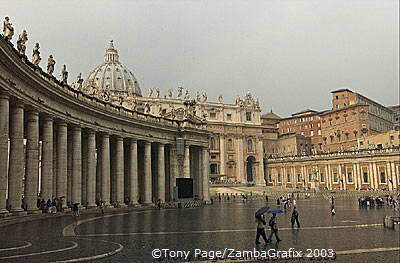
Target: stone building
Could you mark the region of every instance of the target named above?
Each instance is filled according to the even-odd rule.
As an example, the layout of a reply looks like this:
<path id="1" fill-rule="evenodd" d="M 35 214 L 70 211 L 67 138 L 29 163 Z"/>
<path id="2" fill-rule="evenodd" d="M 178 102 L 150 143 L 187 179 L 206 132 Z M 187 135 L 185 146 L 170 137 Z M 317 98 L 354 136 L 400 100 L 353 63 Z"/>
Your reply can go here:
<path id="1" fill-rule="evenodd" d="M 87 82 L 93 81 L 92 85 L 82 86 L 82 80 L 79 75 L 77 82 L 71 86 L 67 84 L 68 74 L 64 65 L 62 81 L 43 71 L 40 65 L 40 46 L 35 44 L 33 64 L 19 47 L 16 51 L 10 39 L 0 36 L 0 215 L 35 213 L 40 212 L 37 207 L 37 198 L 46 200 L 57 197 L 63 200 L 63 205 L 78 203 L 88 208 L 95 207 L 97 202 L 104 201 L 107 206 L 145 205 L 173 200 L 177 178 L 193 178 L 193 193 L 205 201 L 209 200 L 208 182 L 210 133 L 206 129 L 206 122 L 185 118 L 181 120 L 154 116 L 124 106 L 120 95 L 129 92 L 133 95 L 140 96 L 141 92 L 133 75 L 119 63 L 117 51 L 111 46 L 106 51 L 105 64 L 97 68 L 95 73 L 89 76 Z M 105 84 L 96 87 L 96 82 Z M 115 91 L 112 95 L 108 89 Z"/>
<path id="2" fill-rule="evenodd" d="M 375 135 L 371 135 L 359 138 L 358 141 L 358 149 L 380 149 L 385 148 L 398 147 L 399 146 L 400 136 L 400 131 L 396 130 L 394 130 L 384 133 L 380 133 Z"/>
<path id="3" fill-rule="evenodd" d="M 238 96 L 234 104 L 224 103 L 222 95 L 214 102 L 209 101 L 206 93 L 201 94 L 197 92 L 196 96 L 192 97 L 188 90 L 179 87 L 176 91 L 169 89 L 163 97 L 159 89 L 148 88 L 147 97 L 144 97 L 132 72 L 120 63 L 118 52 L 111 41 L 104 57 L 104 63 L 93 70 L 85 81 L 82 88 L 85 92 L 120 105 L 124 107 L 161 118 L 166 118 L 174 120 L 181 120 L 188 119 L 195 123 L 207 122 L 207 131 L 211 133 L 209 144 L 210 145 L 209 166 L 208 171 L 211 176 L 215 176 L 225 180 L 247 183 L 265 184 L 263 162 L 263 136 L 261 122 L 261 112 L 259 102 L 249 92 L 242 98 Z M 186 163 L 184 167 L 190 167 L 192 163 Z"/>
<path id="4" fill-rule="evenodd" d="M 397 106 L 390 106 L 389 108 L 394 114 L 394 121 L 395 125 L 394 129 L 399 131 L 400 129 L 400 105 L 395 105 Z"/>

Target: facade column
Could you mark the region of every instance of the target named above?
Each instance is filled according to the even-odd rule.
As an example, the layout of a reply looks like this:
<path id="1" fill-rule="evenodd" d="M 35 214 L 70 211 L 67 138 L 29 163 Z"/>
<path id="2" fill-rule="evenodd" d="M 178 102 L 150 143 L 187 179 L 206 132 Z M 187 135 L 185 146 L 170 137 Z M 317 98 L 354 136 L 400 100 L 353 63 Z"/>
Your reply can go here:
<path id="1" fill-rule="evenodd" d="M 258 179 L 257 181 L 259 185 L 265 186 L 266 184 L 264 176 L 264 156 L 263 143 L 261 139 L 258 142 L 258 149 L 259 169 L 258 176 L 257 174 Z M 286 171 L 285 169 L 285 180 L 283 181 L 287 182 Z M 286 189 L 286 185 L 285 183 L 285 187 Z"/>
<path id="2" fill-rule="evenodd" d="M 52 198 L 53 190 L 52 188 L 53 184 L 52 182 L 53 178 L 53 120 L 50 116 L 46 116 L 43 121 L 42 136 L 42 150 L 41 173 L 41 197 L 46 201 Z"/>
<path id="3" fill-rule="evenodd" d="M 225 175 L 226 173 L 226 169 L 225 150 L 225 139 L 223 134 L 221 134 L 219 138 L 220 138 L 219 157 L 220 155 L 220 174 Z M 253 175 L 253 180 L 255 179 Z"/>
<path id="4" fill-rule="evenodd" d="M 358 184 L 358 173 L 357 166 L 354 162 L 353 165 L 353 176 L 354 190 L 358 190 L 359 185 Z"/>
<path id="5" fill-rule="evenodd" d="M 201 171 L 202 171 L 201 175 L 202 179 L 202 197 L 205 202 L 209 202 L 210 201 L 209 192 L 209 153 L 207 148 L 203 146 L 202 151 L 202 165 Z"/>
<path id="6" fill-rule="evenodd" d="M 87 208 L 92 208 L 96 207 L 96 166 L 97 168 L 96 158 L 95 153 L 96 155 L 96 135 L 95 131 L 91 130 L 88 130 L 87 135 L 87 143 L 88 147 L 87 156 L 87 181 L 86 185 L 87 189 L 86 193 L 87 195 Z"/>
<path id="7" fill-rule="evenodd" d="M 53 122 L 53 162 L 52 184 L 52 195 L 53 197 L 57 197 L 57 183 L 56 185 L 57 179 L 57 157 L 57 127 L 56 122 Z"/>
<path id="8" fill-rule="evenodd" d="M 399 174 L 396 175 L 395 164 L 393 161 L 390 163 L 392 174 L 393 182 L 393 186 L 394 190 L 398 189 L 398 185 L 399 177 L 398 179 Z"/>
<path id="9" fill-rule="evenodd" d="M 392 174 L 391 170 L 390 163 L 389 161 L 386 162 L 386 166 L 387 182 L 389 190 L 390 191 L 394 190 L 393 189 L 393 187 L 394 183 Z"/>
<path id="10" fill-rule="evenodd" d="M 164 203 L 165 201 L 165 154 L 165 146 L 163 143 L 159 143 L 158 148 L 158 191 L 157 195 L 161 202 Z"/>
<path id="11" fill-rule="evenodd" d="M 26 157 L 25 180 L 25 194 L 24 194 L 26 206 L 28 213 L 35 213 L 40 212 L 37 207 L 38 190 L 39 174 L 39 113 L 34 110 L 28 112 L 27 117 L 27 129 L 26 133 L 27 137 L 26 146 Z"/>
<path id="12" fill-rule="evenodd" d="M 373 189 L 375 189 L 374 172 L 373 165 L 371 161 L 369 164 L 369 172 L 368 170 L 370 181 L 369 179 L 370 183 L 370 187 Z"/>
<path id="13" fill-rule="evenodd" d="M 81 201 L 83 206 L 87 207 L 87 182 L 88 162 L 88 143 L 87 132 L 82 131 L 81 144 L 81 195 Z"/>
<path id="14" fill-rule="evenodd" d="M 105 204 L 106 206 L 110 206 L 110 144 L 109 135 L 107 134 L 103 134 L 102 137 L 101 158 L 101 200 L 106 203 Z"/>
<path id="15" fill-rule="evenodd" d="M 131 139 L 130 141 L 130 145 L 129 152 L 130 150 L 129 159 L 129 165 L 130 195 L 129 193 L 130 201 L 130 205 L 137 205 L 138 203 L 139 196 L 138 167 L 138 155 L 137 140 Z"/>
<path id="16" fill-rule="evenodd" d="M 6 200 L 8 185 L 8 150 L 9 128 L 9 99 L 8 95 L 0 94 L 0 172 L 0 217 L 3 216 L 8 215 L 8 212 L 6 208 Z"/>
<path id="17" fill-rule="evenodd" d="M 176 186 L 176 178 L 179 178 L 178 165 L 178 159 L 176 145 L 171 145 L 170 150 L 170 163 L 171 167 L 170 180 L 170 200 L 174 200 L 175 198 L 174 190 Z"/>
<path id="18" fill-rule="evenodd" d="M 115 182 L 116 186 L 115 188 L 116 192 L 116 201 L 119 207 L 124 206 L 124 155 L 123 138 L 117 135 L 116 140 L 116 145 L 115 149 L 116 149 L 115 155 L 116 162 L 115 164 L 116 178 Z"/>
<path id="19" fill-rule="evenodd" d="M 57 190 L 56 194 L 58 198 L 64 196 L 64 199 L 62 204 L 63 208 L 67 208 L 67 204 L 66 204 L 65 200 L 67 196 L 67 160 L 68 156 L 67 153 L 67 149 L 68 141 L 67 143 L 68 133 L 67 124 L 64 122 L 60 122 L 57 126 L 58 131 L 57 136 L 57 176 L 56 180 Z"/>
<path id="20" fill-rule="evenodd" d="M 72 199 L 72 154 L 73 156 L 72 147 L 72 133 L 70 128 L 69 131 L 67 127 L 67 203 L 71 203 Z"/>
<path id="21" fill-rule="evenodd" d="M 10 110 L 11 111 L 10 126 L 10 148 L 9 171 L 9 192 L 8 197 L 11 208 L 10 212 L 14 214 L 21 214 L 26 213 L 21 207 L 21 203 L 23 191 L 22 190 L 23 186 L 22 183 L 24 175 L 24 164 L 25 160 L 24 151 L 24 108 L 23 104 L 19 103 L 12 106 Z"/>
<path id="22" fill-rule="evenodd" d="M 73 128 L 72 141 L 73 139 L 72 146 L 72 153 L 73 151 L 72 160 L 72 204 L 76 203 L 80 203 L 81 206 L 82 204 L 81 188 L 82 186 L 82 159 L 81 152 L 82 154 L 81 147 L 81 128 L 79 127 L 75 127 Z"/>
<path id="23" fill-rule="evenodd" d="M 143 204 L 151 204 L 152 202 L 152 176 L 151 161 L 152 163 L 151 156 L 151 142 L 146 141 L 144 145 L 144 193 L 144 197 Z"/>
<path id="24" fill-rule="evenodd" d="M 183 174 L 184 178 L 190 178 L 190 147 L 189 145 L 185 143 L 184 152 L 184 159 L 183 170 Z"/>
<path id="25" fill-rule="evenodd" d="M 325 171 L 325 180 L 326 186 L 328 190 L 331 190 L 329 182 L 328 167 L 328 165 L 326 164 L 324 165 Z"/>
<path id="26" fill-rule="evenodd" d="M 239 181 L 243 183 L 247 182 L 245 175 L 246 175 L 244 167 L 244 149 L 243 138 L 241 137 L 239 137 L 237 141 L 238 147 L 238 158 L 237 162 L 238 166 L 238 171 Z"/>
<path id="27" fill-rule="evenodd" d="M 379 189 L 380 177 L 379 173 L 377 169 L 376 162 L 373 162 L 372 167 L 373 165 L 373 175 L 375 187 L 375 189 Z"/>
<path id="28" fill-rule="evenodd" d="M 358 189 L 360 189 L 361 191 L 362 187 L 362 173 L 360 169 L 360 165 L 359 161 L 356 165 L 357 172 L 358 176 L 357 175 Z"/>

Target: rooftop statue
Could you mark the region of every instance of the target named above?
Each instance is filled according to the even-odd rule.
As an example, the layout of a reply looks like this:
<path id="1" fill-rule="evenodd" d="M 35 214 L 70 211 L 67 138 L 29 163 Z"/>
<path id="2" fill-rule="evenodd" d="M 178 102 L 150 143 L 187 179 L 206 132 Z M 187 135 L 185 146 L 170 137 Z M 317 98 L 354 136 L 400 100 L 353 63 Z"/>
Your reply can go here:
<path id="1" fill-rule="evenodd" d="M 219 103 L 223 103 L 223 98 L 222 94 L 218 96 L 218 101 Z"/>
<path id="2" fill-rule="evenodd" d="M 185 94 L 185 98 L 183 99 L 187 100 L 190 100 L 190 95 L 188 90 L 186 90 Z"/>
<path id="3" fill-rule="evenodd" d="M 178 87 L 178 91 L 177 96 L 178 99 L 182 99 L 183 88 L 182 87 Z"/>
<path id="4" fill-rule="evenodd" d="M 171 88 L 169 89 L 168 90 L 168 98 L 172 98 L 173 94 L 173 92 Z"/>
<path id="5" fill-rule="evenodd" d="M 68 72 L 66 68 L 66 65 L 64 65 L 61 73 L 62 78 L 62 82 L 63 84 L 67 84 L 68 74 Z"/>
<path id="6" fill-rule="evenodd" d="M 47 67 L 47 73 L 50 75 L 52 75 L 54 71 L 54 67 L 56 63 L 56 61 L 54 60 L 52 55 L 49 55 Z"/>
<path id="7" fill-rule="evenodd" d="M 148 90 L 148 97 L 152 97 L 153 91 L 152 87 L 151 89 L 150 87 Z"/>
<path id="8" fill-rule="evenodd" d="M 197 91 L 196 97 L 196 101 L 199 102 L 201 101 L 201 97 L 199 92 Z"/>
<path id="9" fill-rule="evenodd" d="M 82 90 L 83 81 L 84 81 L 81 75 L 83 74 L 79 73 L 78 77 L 77 75 L 77 80 L 76 85 L 77 83 L 77 88 L 78 90 Z"/>
<path id="10" fill-rule="evenodd" d="M 205 91 L 202 96 L 203 96 L 203 102 L 206 102 L 208 98 L 207 95 L 207 94 Z"/>
<path id="11" fill-rule="evenodd" d="M 147 102 L 145 104 L 145 112 L 146 114 L 150 114 L 151 110 L 150 104 Z"/>
<path id="12" fill-rule="evenodd" d="M 36 43 L 33 49 L 32 62 L 35 66 L 39 66 L 39 64 L 41 60 L 40 54 L 40 50 L 39 50 L 40 48 L 39 43 Z"/>
<path id="13" fill-rule="evenodd" d="M 159 98 L 160 96 L 160 89 L 158 88 L 156 88 L 156 97 Z"/>
<path id="14" fill-rule="evenodd" d="M 27 34 L 26 30 L 22 30 L 24 31 L 19 35 L 19 37 L 17 41 L 17 50 L 18 50 L 20 54 L 25 55 L 26 49 L 26 43 L 28 40 Z"/>
<path id="15" fill-rule="evenodd" d="M 11 22 L 9 21 L 9 17 L 5 17 L 5 20 L 3 22 L 3 34 L 6 40 L 11 40 L 14 34 L 14 28 L 12 26 Z"/>

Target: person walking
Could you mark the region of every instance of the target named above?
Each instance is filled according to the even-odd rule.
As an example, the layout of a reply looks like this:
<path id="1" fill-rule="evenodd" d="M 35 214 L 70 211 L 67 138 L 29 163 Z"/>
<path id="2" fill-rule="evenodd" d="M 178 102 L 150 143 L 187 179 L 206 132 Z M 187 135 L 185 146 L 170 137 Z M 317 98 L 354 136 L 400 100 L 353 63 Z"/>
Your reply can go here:
<path id="1" fill-rule="evenodd" d="M 292 212 L 291 219 L 291 225 L 293 229 L 295 222 L 297 223 L 297 227 L 300 228 L 300 224 L 298 219 L 299 215 L 298 211 L 297 211 L 296 207 L 294 207 Z"/>
<path id="2" fill-rule="evenodd" d="M 256 220 L 255 221 L 257 226 L 256 235 L 256 243 L 257 245 L 260 244 L 259 239 L 261 235 L 266 243 L 268 243 L 267 236 L 266 238 L 265 228 L 266 222 L 263 214 L 256 216 Z"/>
<path id="3" fill-rule="evenodd" d="M 269 221 L 269 225 L 271 228 L 271 232 L 268 239 L 268 242 L 270 242 L 272 241 L 272 237 L 274 234 L 277 241 L 278 242 L 283 241 L 279 238 L 278 233 L 277 220 L 275 212 L 274 214 L 273 212 L 272 216 Z"/>

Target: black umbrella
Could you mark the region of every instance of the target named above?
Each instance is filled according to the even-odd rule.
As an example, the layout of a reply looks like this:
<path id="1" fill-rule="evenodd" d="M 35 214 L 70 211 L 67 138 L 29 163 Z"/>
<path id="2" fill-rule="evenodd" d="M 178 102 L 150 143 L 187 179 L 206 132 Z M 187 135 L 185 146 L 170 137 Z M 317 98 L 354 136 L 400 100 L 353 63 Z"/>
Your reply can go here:
<path id="1" fill-rule="evenodd" d="M 269 210 L 269 207 L 267 206 L 263 206 L 265 207 L 262 207 L 258 210 L 256 211 L 255 216 L 258 217 L 265 213 Z"/>

